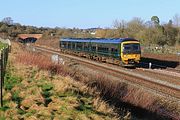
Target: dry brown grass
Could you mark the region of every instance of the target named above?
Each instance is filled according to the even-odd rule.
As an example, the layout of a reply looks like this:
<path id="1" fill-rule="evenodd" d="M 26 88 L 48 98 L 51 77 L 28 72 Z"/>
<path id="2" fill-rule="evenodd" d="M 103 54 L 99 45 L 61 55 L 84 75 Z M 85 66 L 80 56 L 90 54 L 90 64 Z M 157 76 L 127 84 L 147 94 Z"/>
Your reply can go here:
<path id="1" fill-rule="evenodd" d="M 40 69 L 46 70 L 50 72 L 52 74 L 59 74 L 65 76 L 69 75 L 69 73 L 66 66 L 65 68 L 63 65 L 52 63 L 51 59 L 47 57 L 37 53 L 27 52 L 29 51 L 22 51 L 24 52 L 20 52 L 20 54 L 17 54 L 16 58 L 16 62 L 18 62 L 22 64 L 36 66 Z"/>
<path id="2" fill-rule="evenodd" d="M 112 80 L 109 78 L 102 75 L 92 75 L 89 82 L 87 81 L 86 80 L 86 84 L 91 87 L 95 88 L 100 92 L 100 96 L 106 100 L 106 101 L 110 101 L 110 103 L 112 103 L 116 106 L 120 101 L 125 103 L 129 103 L 134 106 L 138 107 L 154 112 L 158 113 L 158 114 L 170 117 L 178 118 L 178 117 L 180 114 L 179 107 L 180 109 L 180 107 L 177 102 L 173 101 L 166 100 L 166 98 L 162 98 L 144 89 L 140 88 L 139 88 L 136 86 L 131 85 L 124 83 L 123 83 L 120 81 L 116 81 Z M 128 115 L 128 110 L 127 113 Z"/>
<path id="3" fill-rule="evenodd" d="M 59 37 L 58 37 L 44 36 L 43 37 L 38 40 L 37 40 L 36 44 L 47 46 L 59 49 Z"/>

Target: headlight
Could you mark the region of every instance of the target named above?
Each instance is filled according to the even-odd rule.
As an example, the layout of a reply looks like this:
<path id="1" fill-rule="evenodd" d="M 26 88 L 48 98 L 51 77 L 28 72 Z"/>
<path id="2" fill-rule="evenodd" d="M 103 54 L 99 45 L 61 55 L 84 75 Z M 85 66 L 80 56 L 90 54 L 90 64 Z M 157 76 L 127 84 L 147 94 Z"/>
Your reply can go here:
<path id="1" fill-rule="evenodd" d="M 122 57 L 126 58 L 129 56 L 125 55 Z"/>

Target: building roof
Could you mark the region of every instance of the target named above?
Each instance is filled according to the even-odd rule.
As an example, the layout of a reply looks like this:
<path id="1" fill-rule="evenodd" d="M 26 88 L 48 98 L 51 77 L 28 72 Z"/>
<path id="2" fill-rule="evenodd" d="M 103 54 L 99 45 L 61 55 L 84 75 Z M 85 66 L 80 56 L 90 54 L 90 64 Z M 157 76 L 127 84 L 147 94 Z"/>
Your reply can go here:
<path id="1" fill-rule="evenodd" d="M 18 34 L 18 37 L 21 39 L 31 38 L 35 38 L 38 39 L 42 37 L 42 34 Z"/>

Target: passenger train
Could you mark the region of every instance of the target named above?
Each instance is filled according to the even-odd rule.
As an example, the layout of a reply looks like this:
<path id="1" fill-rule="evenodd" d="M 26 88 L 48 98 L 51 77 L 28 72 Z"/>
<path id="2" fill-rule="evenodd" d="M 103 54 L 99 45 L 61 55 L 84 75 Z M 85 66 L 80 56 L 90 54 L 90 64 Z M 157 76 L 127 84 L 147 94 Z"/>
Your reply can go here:
<path id="1" fill-rule="evenodd" d="M 140 62 L 141 54 L 140 42 L 138 40 L 131 38 L 61 38 L 60 41 L 60 47 L 61 51 L 67 53 L 76 55 L 99 61 L 115 64 L 126 66 L 134 66 Z"/>

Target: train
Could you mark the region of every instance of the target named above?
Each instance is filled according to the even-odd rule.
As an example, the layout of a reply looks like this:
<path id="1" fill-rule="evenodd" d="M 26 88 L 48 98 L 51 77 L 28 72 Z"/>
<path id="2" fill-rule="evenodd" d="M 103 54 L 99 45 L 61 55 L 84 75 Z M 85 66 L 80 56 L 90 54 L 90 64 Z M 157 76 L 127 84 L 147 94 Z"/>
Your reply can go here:
<path id="1" fill-rule="evenodd" d="M 140 41 L 133 38 L 60 38 L 59 45 L 60 49 L 62 52 L 75 55 L 91 59 L 98 61 L 110 63 L 125 66 L 136 66 L 140 61 L 141 56 L 141 52 Z"/>

